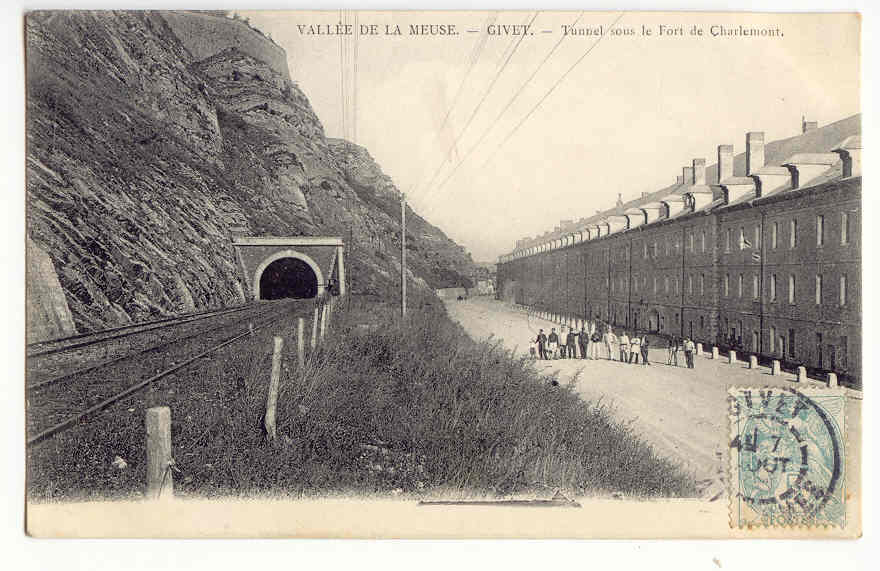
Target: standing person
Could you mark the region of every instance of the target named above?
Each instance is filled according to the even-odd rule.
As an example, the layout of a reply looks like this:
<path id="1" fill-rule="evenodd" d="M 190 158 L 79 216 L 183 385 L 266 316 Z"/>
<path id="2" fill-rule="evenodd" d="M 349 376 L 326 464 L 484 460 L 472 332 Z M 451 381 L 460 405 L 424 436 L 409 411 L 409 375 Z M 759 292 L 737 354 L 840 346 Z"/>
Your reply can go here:
<path id="1" fill-rule="evenodd" d="M 650 364 L 648 356 L 649 354 L 649 340 L 647 334 L 644 334 L 641 339 L 640 348 L 641 353 L 642 357 L 642 366 L 649 366 Z"/>
<path id="2" fill-rule="evenodd" d="M 543 360 L 547 360 L 546 345 L 547 341 L 547 337 L 544 332 L 543 329 L 539 329 L 538 335 L 535 341 L 538 345 L 539 358 Z"/>
<path id="3" fill-rule="evenodd" d="M 689 338 L 685 338 L 683 346 L 687 365 L 687 368 L 694 369 L 694 354 L 695 346 L 692 340 L 688 337 Z"/>
<path id="4" fill-rule="evenodd" d="M 594 360 L 599 360 L 599 346 L 601 342 L 601 336 L 598 330 L 594 328 L 590 338 L 590 358 Z"/>
<path id="5" fill-rule="evenodd" d="M 667 343 L 667 365 L 671 365 L 673 360 L 673 356 L 674 350 L 676 343 L 676 339 L 674 335 L 668 338 Z"/>
<path id="6" fill-rule="evenodd" d="M 577 342 L 579 338 L 579 335 L 575 328 L 569 328 L 569 335 L 567 339 L 567 344 L 568 358 L 573 359 L 577 359 Z"/>
<path id="7" fill-rule="evenodd" d="M 606 331 L 604 338 L 604 341 L 608 355 L 608 360 L 614 360 L 614 355 L 613 348 L 615 348 L 617 344 L 617 339 L 614 333 L 612 328 L 609 326 Z"/>
<path id="8" fill-rule="evenodd" d="M 675 336 L 674 341 L 675 341 L 673 349 L 672 357 L 672 361 L 674 366 L 679 366 L 679 354 L 681 349 L 682 343 L 682 339 Z"/>
<path id="9" fill-rule="evenodd" d="M 631 339 L 630 344 L 630 348 L 629 363 L 633 363 L 638 364 L 639 358 L 640 339 L 636 333 L 634 333 Z"/>
<path id="10" fill-rule="evenodd" d="M 624 330 L 619 338 L 619 348 L 620 362 L 625 363 L 627 362 L 627 357 L 629 349 L 630 340 L 626 332 Z"/>
<path id="11" fill-rule="evenodd" d="M 563 326 L 561 329 L 561 332 L 559 344 L 559 351 L 561 359 L 566 359 L 567 355 L 567 347 L 569 335 L 567 327 Z"/>
<path id="12" fill-rule="evenodd" d="M 581 355 L 581 359 L 588 359 L 588 355 L 589 335 L 586 331 L 583 324 L 578 336 L 578 343 Z"/>
<path id="13" fill-rule="evenodd" d="M 548 338 L 548 349 L 552 359 L 556 359 L 558 355 L 557 354 L 559 339 L 557 334 L 555 328 L 551 328 L 551 332 Z"/>

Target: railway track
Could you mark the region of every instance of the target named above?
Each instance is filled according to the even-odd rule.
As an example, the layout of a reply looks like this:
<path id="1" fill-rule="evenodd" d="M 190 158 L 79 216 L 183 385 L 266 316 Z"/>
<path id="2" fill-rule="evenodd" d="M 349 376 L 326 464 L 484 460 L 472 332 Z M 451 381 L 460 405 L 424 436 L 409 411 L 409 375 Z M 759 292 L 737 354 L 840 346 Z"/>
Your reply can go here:
<path id="1" fill-rule="evenodd" d="M 186 333 L 118 356 L 34 381 L 30 380 L 27 389 L 27 445 L 32 446 L 89 419 L 103 410 L 158 381 L 171 375 L 224 347 L 251 335 L 251 324 L 254 332 L 286 318 L 309 312 L 312 307 L 312 302 L 286 300 L 275 302 L 267 302 L 212 315 L 218 320 L 205 321 L 205 317 L 196 321 L 203 326 L 196 331 L 192 331 L 194 320 L 183 319 L 174 324 L 165 321 L 162 330 L 173 329 L 174 325 L 187 327 Z M 92 343 L 112 342 L 117 338 L 110 336 Z"/>

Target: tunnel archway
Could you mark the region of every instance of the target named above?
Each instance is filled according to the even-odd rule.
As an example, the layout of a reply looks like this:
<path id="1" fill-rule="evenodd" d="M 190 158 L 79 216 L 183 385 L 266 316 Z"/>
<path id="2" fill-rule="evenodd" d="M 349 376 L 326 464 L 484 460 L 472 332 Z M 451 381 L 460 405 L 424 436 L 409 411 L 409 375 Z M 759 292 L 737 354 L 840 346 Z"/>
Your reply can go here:
<path id="1" fill-rule="evenodd" d="M 267 300 L 287 298 L 311 298 L 316 296 L 324 290 L 324 280 L 321 270 L 310 257 L 292 250 L 286 250 L 277 253 L 262 262 L 255 273 L 253 284 L 255 298 L 259 300 Z"/>

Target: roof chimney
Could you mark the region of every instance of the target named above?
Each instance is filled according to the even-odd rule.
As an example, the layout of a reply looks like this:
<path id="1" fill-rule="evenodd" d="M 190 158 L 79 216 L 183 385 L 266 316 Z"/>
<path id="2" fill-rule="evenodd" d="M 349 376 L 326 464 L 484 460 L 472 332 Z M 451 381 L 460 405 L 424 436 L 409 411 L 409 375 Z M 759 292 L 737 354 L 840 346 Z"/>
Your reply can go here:
<path id="1" fill-rule="evenodd" d="M 706 165 L 706 161 L 703 157 L 698 159 L 693 159 L 693 181 L 694 185 L 706 185 L 706 177 L 705 173 Z"/>
<path id="2" fill-rule="evenodd" d="M 718 184 L 732 177 L 734 173 L 734 150 L 733 145 L 719 145 L 717 149 L 718 159 L 717 158 L 718 168 Z"/>
<path id="3" fill-rule="evenodd" d="M 764 154 L 764 132 L 748 132 L 746 136 L 746 174 L 749 175 L 753 174 L 764 166 L 765 157 Z"/>
<path id="4" fill-rule="evenodd" d="M 816 121 L 806 121 L 804 116 L 802 116 L 802 133 L 806 133 L 813 130 L 817 129 L 818 125 Z"/>
<path id="5" fill-rule="evenodd" d="M 691 187 L 694 183 L 694 169 L 692 166 L 683 167 L 683 184 Z"/>

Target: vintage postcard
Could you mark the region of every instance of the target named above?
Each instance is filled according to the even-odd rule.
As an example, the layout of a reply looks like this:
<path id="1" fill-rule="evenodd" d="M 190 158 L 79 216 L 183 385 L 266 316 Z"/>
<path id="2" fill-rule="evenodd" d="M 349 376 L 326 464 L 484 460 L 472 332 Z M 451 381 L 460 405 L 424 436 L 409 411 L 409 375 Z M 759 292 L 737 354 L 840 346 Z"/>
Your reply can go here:
<path id="1" fill-rule="evenodd" d="M 862 532 L 862 202 L 860 64 L 861 18 L 855 13 L 732 13 L 539 11 L 48 11 L 25 14 L 26 60 L 26 531 L 33 537 L 619 538 L 858 538 Z"/>

